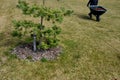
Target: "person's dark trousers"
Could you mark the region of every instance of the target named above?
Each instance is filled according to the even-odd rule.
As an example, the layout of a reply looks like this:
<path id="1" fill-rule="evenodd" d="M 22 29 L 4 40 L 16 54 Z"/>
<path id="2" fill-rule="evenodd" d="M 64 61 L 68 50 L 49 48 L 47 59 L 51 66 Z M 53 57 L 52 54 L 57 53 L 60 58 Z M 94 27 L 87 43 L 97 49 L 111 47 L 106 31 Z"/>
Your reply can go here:
<path id="1" fill-rule="evenodd" d="M 89 9 L 90 7 L 90 13 L 88 14 L 91 20 L 92 16 L 92 12 L 91 8 L 98 6 L 96 5 L 90 5 Z"/>
<path id="2" fill-rule="evenodd" d="M 89 14 L 88 14 L 91 20 L 92 18 L 92 13 L 91 10 Z"/>

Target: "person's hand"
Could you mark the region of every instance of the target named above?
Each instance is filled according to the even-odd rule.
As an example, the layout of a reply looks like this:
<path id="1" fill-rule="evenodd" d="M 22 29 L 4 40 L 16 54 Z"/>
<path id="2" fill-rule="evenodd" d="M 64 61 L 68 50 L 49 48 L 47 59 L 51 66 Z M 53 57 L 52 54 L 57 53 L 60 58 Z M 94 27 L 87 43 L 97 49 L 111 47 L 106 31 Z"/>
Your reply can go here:
<path id="1" fill-rule="evenodd" d="M 87 4 L 87 7 L 89 7 L 89 4 Z"/>

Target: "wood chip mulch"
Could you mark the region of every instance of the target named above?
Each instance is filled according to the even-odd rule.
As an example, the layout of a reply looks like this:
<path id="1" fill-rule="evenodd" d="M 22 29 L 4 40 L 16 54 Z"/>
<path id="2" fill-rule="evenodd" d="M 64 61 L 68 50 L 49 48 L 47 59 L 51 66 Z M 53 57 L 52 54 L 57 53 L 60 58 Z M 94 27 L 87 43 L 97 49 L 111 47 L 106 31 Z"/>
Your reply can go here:
<path id="1" fill-rule="evenodd" d="M 32 61 L 36 61 L 40 60 L 44 58 L 48 60 L 53 60 L 57 58 L 60 54 L 61 52 L 62 54 L 62 48 L 60 47 L 53 48 L 46 50 L 37 50 L 37 52 L 34 52 L 32 49 L 32 45 L 28 44 L 23 44 L 25 45 L 21 44 L 23 45 L 17 46 L 17 47 L 13 49 L 12 54 L 14 54 L 20 59 L 26 59 L 31 58 Z"/>

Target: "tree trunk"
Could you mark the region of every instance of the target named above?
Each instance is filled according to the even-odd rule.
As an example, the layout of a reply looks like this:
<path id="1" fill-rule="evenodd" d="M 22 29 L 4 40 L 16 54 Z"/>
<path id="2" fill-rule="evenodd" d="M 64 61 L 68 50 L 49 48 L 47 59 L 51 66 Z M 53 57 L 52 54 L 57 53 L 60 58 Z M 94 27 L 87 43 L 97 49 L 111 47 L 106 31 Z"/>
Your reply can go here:
<path id="1" fill-rule="evenodd" d="M 33 51 L 36 52 L 37 51 L 36 44 L 36 34 L 34 32 L 33 37 Z"/>
<path id="2" fill-rule="evenodd" d="M 45 0 L 43 0 L 43 7 L 45 4 Z"/>

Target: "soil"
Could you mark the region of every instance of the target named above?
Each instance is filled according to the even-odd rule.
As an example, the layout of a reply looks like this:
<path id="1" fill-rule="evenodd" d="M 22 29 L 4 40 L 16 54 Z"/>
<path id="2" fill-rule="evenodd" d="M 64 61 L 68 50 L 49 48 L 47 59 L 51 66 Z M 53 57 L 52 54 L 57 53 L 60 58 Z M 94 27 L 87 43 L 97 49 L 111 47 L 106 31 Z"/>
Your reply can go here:
<path id="1" fill-rule="evenodd" d="M 20 59 L 29 59 L 33 61 L 37 61 L 43 59 L 43 58 L 47 60 L 53 60 L 57 58 L 60 54 L 61 52 L 62 54 L 62 48 L 60 47 L 53 48 L 45 50 L 37 50 L 35 53 L 32 49 L 32 44 L 24 44 L 20 45 L 13 49 L 12 54 L 16 54 L 16 56 Z"/>

